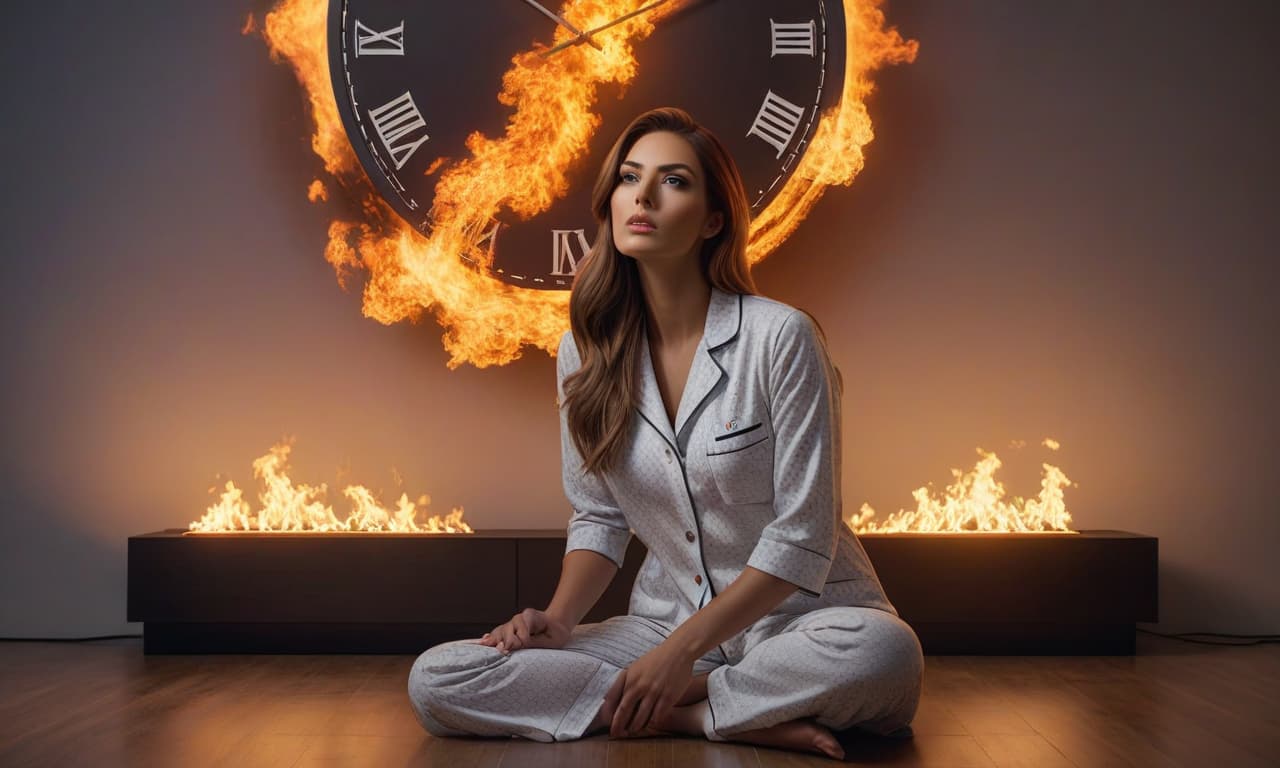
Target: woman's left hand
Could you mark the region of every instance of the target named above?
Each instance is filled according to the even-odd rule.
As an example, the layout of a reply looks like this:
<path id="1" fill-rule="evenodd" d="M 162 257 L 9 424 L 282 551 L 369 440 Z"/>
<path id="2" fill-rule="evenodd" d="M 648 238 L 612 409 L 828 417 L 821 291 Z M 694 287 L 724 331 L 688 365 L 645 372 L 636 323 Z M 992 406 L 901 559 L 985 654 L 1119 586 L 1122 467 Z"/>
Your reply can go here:
<path id="1" fill-rule="evenodd" d="M 685 692 L 692 680 L 693 661 L 669 642 L 664 642 L 647 653 L 622 672 L 614 686 L 621 686 L 623 692 L 611 723 L 610 736 L 616 738 L 642 735 L 645 730 L 660 721 Z"/>

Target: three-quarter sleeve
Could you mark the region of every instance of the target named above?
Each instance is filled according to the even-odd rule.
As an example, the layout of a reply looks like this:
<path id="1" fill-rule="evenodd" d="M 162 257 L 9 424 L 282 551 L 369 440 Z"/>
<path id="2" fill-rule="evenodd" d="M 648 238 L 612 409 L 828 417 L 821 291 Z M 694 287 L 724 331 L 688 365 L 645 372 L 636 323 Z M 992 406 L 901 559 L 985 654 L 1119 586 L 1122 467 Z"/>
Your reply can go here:
<path id="1" fill-rule="evenodd" d="M 837 547 L 836 527 L 840 523 L 840 444 L 839 385 L 818 331 L 807 314 L 794 310 L 779 328 L 770 358 L 767 380 L 774 434 L 774 520 L 765 527 L 749 559 L 750 566 L 795 584 L 801 591 L 817 596 L 824 586 Z"/>
<path id="2" fill-rule="evenodd" d="M 592 550 L 610 559 L 621 568 L 631 535 L 629 525 L 606 484 L 599 476 L 584 470 L 582 458 L 569 432 L 564 404 L 564 382 L 566 377 L 578 369 L 580 363 L 576 345 L 569 332 L 562 337 L 557 358 L 557 382 L 562 461 L 562 478 L 565 495 L 572 508 L 572 513 L 567 530 L 566 552 L 581 549 Z"/>

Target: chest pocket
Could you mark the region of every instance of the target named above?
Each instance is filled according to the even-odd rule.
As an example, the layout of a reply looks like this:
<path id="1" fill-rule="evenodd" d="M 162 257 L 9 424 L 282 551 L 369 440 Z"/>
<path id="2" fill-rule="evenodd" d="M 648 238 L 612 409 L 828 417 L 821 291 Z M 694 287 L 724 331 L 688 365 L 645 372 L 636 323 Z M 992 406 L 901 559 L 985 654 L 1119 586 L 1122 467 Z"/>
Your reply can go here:
<path id="1" fill-rule="evenodd" d="M 767 422 L 748 420 L 745 425 L 729 432 L 715 436 L 707 444 L 707 457 L 715 483 L 723 499 L 729 504 L 756 504 L 770 502 L 773 497 L 773 455 L 774 441 Z"/>

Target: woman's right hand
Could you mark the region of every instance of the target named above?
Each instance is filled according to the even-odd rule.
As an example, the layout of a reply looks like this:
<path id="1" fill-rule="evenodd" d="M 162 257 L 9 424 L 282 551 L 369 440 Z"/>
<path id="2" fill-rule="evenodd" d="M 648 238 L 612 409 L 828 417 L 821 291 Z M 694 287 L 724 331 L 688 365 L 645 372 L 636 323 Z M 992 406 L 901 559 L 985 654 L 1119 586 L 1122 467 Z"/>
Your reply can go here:
<path id="1" fill-rule="evenodd" d="M 481 638 L 480 643 L 497 649 L 505 654 L 524 648 L 563 648 L 568 642 L 572 628 L 543 611 L 531 608 L 527 608 L 514 616 L 507 622 L 498 626 Z"/>

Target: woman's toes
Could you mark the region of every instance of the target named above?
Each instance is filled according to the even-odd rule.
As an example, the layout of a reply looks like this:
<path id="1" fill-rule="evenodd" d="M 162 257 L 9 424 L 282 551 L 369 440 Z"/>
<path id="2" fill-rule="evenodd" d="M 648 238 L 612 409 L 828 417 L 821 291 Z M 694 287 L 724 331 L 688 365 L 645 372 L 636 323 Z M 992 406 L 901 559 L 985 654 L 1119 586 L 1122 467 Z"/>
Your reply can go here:
<path id="1" fill-rule="evenodd" d="M 838 741 L 831 732 L 823 727 L 820 732 L 815 735 L 813 739 L 813 745 L 816 750 L 834 759 L 842 759 L 844 756 L 844 751 Z"/>

